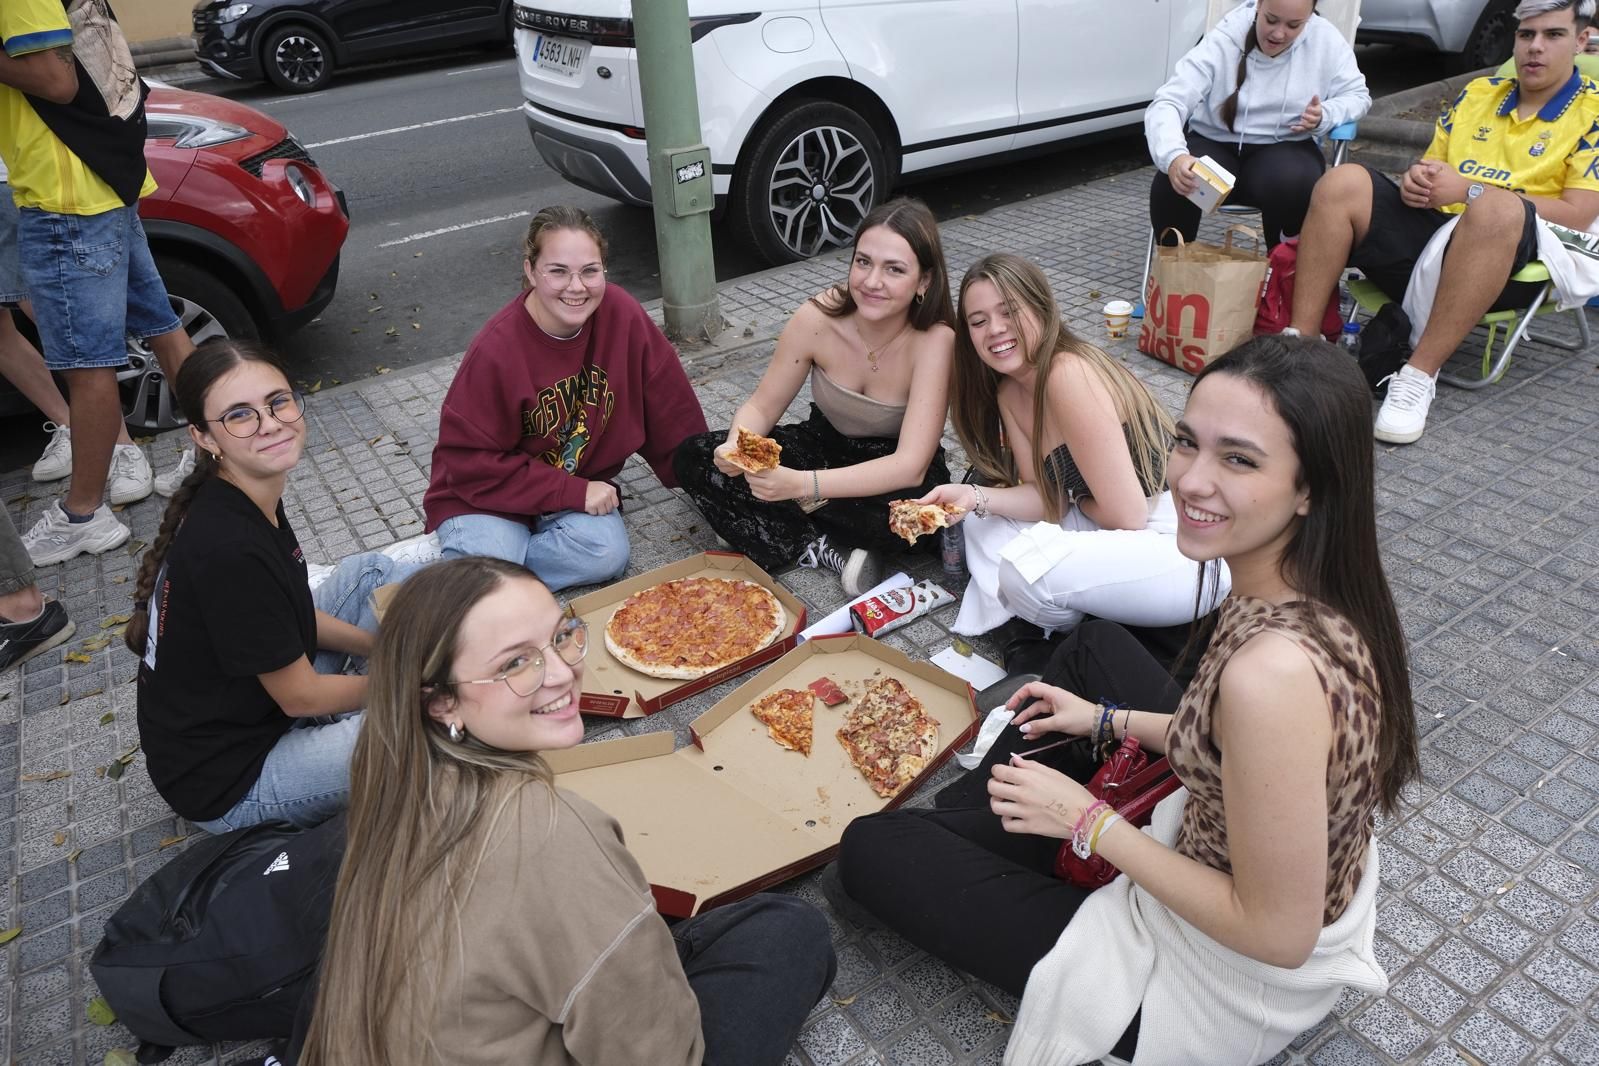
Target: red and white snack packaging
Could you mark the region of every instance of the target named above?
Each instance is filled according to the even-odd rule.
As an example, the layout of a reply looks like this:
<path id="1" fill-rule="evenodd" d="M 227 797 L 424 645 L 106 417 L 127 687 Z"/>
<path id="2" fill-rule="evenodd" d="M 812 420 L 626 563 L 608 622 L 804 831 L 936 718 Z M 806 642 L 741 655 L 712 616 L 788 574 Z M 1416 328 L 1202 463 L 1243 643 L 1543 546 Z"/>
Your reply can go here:
<path id="1" fill-rule="evenodd" d="M 907 588 L 892 589 L 854 604 L 850 607 L 850 621 L 855 631 L 875 639 L 907 624 L 937 608 L 955 602 L 956 596 L 931 581 L 920 581 Z"/>

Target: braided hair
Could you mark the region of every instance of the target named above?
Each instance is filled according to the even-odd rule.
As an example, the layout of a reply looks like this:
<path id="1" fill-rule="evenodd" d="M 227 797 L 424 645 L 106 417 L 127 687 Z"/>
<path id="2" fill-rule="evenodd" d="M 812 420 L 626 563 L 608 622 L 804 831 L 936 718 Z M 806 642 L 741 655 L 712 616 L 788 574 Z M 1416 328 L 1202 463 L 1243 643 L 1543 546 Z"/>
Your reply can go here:
<path id="1" fill-rule="evenodd" d="M 142 557 L 133 591 L 134 607 L 124 633 L 125 644 L 135 655 L 144 656 L 150 621 L 150 602 L 156 592 L 155 585 L 172 542 L 200 488 L 218 474 L 221 463 L 203 448 L 197 448 L 195 470 L 187 476 L 168 502 L 156 539 Z M 205 400 L 214 383 L 245 362 L 265 362 L 288 377 L 279 357 L 265 346 L 250 340 L 222 337 L 203 341 L 187 359 L 172 383 L 176 400 L 193 433 L 195 427 L 205 425 Z"/>

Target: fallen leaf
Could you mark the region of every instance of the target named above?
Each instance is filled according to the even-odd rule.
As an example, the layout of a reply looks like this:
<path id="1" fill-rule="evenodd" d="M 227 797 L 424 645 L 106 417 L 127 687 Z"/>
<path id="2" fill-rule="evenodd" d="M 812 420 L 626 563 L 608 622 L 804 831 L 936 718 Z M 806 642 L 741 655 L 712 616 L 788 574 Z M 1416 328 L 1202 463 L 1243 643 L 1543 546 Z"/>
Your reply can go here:
<path id="1" fill-rule="evenodd" d="M 385 336 L 397 336 L 398 332 L 397 327 L 390 326 L 385 331 Z"/>
<path id="2" fill-rule="evenodd" d="M 378 293 L 374 292 L 369 292 L 369 298 L 374 301 L 380 298 Z"/>
<path id="3" fill-rule="evenodd" d="M 108 646 L 110 642 L 110 636 L 103 636 L 85 641 L 81 647 L 84 652 L 91 652 L 101 650 Z"/>
<path id="4" fill-rule="evenodd" d="M 102 694 L 104 690 L 102 687 L 83 692 L 78 694 L 80 698 L 85 698 L 97 695 Z"/>
<path id="5" fill-rule="evenodd" d="M 1515 879 L 1508 879 L 1495 889 L 1495 895 L 1503 895 L 1512 889 L 1516 883 Z"/>
<path id="6" fill-rule="evenodd" d="M 391 369 L 385 366 L 378 366 L 376 369 L 376 374 L 381 375 L 385 375 L 391 372 Z"/>
<path id="7" fill-rule="evenodd" d="M 109 711 L 104 713 L 98 721 L 101 726 L 111 724 L 115 719 L 115 713 Z"/>
<path id="8" fill-rule="evenodd" d="M 27 773 L 21 775 L 21 780 L 25 782 L 45 782 L 59 780 L 71 776 L 71 771 L 63 770 L 55 770 L 47 772 Z"/>
<path id="9" fill-rule="evenodd" d="M 1091 299 L 1099 299 L 1102 294 L 1099 290 L 1090 290 L 1087 296 Z"/>
<path id="10" fill-rule="evenodd" d="M 0 931 L 0 945 L 6 944 L 15 939 L 19 936 L 22 930 L 20 926 Z"/>
<path id="11" fill-rule="evenodd" d="M 125 584 L 129 579 L 125 576 L 119 576 L 112 578 L 112 584 Z"/>
<path id="12" fill-rule="evenodd" d="M 958 654 L 964 657 L 970 657 L 974 651 L 973 646 L 963 639 L 956 637 L 952 643 L 953 650 Z"/>
<path id="13" fill-rule="evenodd" d="M 68 703 L 71 697 L 69 691 L 63 690 L 60 698 L 58 702 L 58 706 L 63 706 Z"/>
<path id="14" fill-rule="evenodd" d="M 127 549 L 129 556 L 136 555 L 146 547 L 146 542 L 141 539 L 135 538 L 128 543 Z"/>
<path id="15" fill-rule="evenodd" d="M 984 1013 L 988 1019 L 1003 1025 L 1010 1025 L 1014 1024 L 1014 1019 L 1001 1012 L 994 1010 L 990 1010 Z"/>
<path id="16" fill-rule="evenodd" d="M 82 853 L 82 849 L 75 849 L 67 855 L 66 860 L 70 862 L 76 862 Z"/>
<path id="17" fill-rule="evenodd" d="M 164 838 L 158 842 L 158 849 L 164 849 L 168 847 L 182 842 L 187 839 L 187 834 Z"/>
<path id="18" fill-rule="evenodd" d="M 313 394 L 319 391 L 322 387 L 322 382 L 320 378 L 316 382 L 306 387 L 306 394 Z"/>
<path id="19" fill-rule="evenodd" d="M 114 762 L 108 766 L 102 768 L 105 777 L 111 780 L 118 780 L 125 773 L 125 764 L 118 762 Z"/>
<path id="20" fill-rule="evenodd" d="M 58 847 L 62 846 L 66 843 L 67 837 L 66 833 L 58 830 L 52 837 L 54 846 Z"/>
<path id="21" fill-rule="evenodd" d="M 368 314 L 383 310 L 383 305 L 379 304 L 366 309 Z"/>
<path id="22" fill-rule="evenodd" d="M 106 1053 L 103 1059 L 102 1066 L 138 1066 L 138 1060 L 134 1051 L 123 1048 L 114 1048 Z"/>
<path id="23" fill-rule="evenodd" d="M 75 651 L 64 654 L 64 661 L 68 662 L 85 663 L 93 663 L 93 657 L 83 652 Z"/>
<path id="24" fill-rule="evenodd" d="M 140 744 L 136 744 L 117 756 L 116 761 L 125 765 L 132 762 L 140 748 Z"/>
<path id="25" fill-rule="evenodd" d="M 118 625 L 126 624 L 131 618 L 131 614 L 118 614 L 110 616 L 99 624 L 102 630 L 111 628 Z"/>
<path id="26" fill-rule="evenodd" d="M 102 1026 L 108 1026 L 114 1024 L 117 1020 L 116 1015 L 106 1000 L 102 997 L 96 997 L 89 1002 L 86 1008 L 86 1016 L 91 1023 Z"/>
<path id="27" fill-rule="evenodd" d="M 847 1007 L 854 1003 L 857 997 L 856 994 L 840 998 L 834 996 L 833 1001 L 836 1006 L 843 1007 Z"/>
<path id="28" fill-rule="evenodd" d="M 421 324 L 413 321 L 410 324 L 413 330 L 421 330 L 422 328 Z"/>
<path id="29" fill-rule="evenodd" d="M 330 381 L 330 385 L 337 386 L 341 384 L 341 380 L 333 377 Z"/>
<path id="30" fill-rule="evenodd" d="M 107 768 L 104 766 L 95 767 L 95 774 L 97 778 L 105 779 L 107 772 Z"/>
<path id="31" fill-rule="evenodd" d="M 361 328 L 355 327 L 350 330 L 350 334 L 358 334 L 362 332 Z"/>
<path id="32" fill-rule="evenodd" d="M 373 445 L 374 446 L 384 439 L 385 434 L 383 434 L 373 438 L 369 441 L 369 445 Z"/>

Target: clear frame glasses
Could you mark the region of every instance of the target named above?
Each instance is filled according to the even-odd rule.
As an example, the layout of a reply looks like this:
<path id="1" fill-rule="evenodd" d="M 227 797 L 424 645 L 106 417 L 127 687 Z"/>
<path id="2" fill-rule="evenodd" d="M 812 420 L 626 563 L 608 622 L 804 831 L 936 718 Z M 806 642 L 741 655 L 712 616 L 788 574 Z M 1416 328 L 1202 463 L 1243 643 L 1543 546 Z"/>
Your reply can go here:
<path id="1" fill-rule="evenodd" d="M 570 666 L 575 666 L 585 658 L 588 640 L 588 627 L 586 622 L 574 616 L 566 616 L 562 620 L 550 642 L 535 650 L 532 655 L 519 658 L 519 664 L 488 678 L 452 681 L 456 685 L 492 685 L 503 681 L 514 694 L 524 697 L 532 696 L 542 685 L 545 675 L 545 661 L 542 652 L 551 650 Z"/>
<path id="2" fill-rule="evenodd" d="M 227 409 L 219 418 L 207 420 L 208 424 L 219 424 L 232 436 L 239 438 L 253 437 L 260 431 L 264 414 L 269 414 L 281 424 L 288 425 L 299 421 L 304 417 L 305 409 L 304 397 L 299 392 L 289 392 L 274 397 L 266 406 L 259 408 L 243 405 Z"/>
<path id="3" fill-rule="evenodd" d="M 538 268 L 537 272 L 549 285 L 558 290 L 566 290 L 574 276 L 587 288 L 595 287 L 604 282 L 607 273 L 604 267 L 595 264 L 591 264 L 575 271 L 561 265 L 556 265 L 544 268 Z"/>

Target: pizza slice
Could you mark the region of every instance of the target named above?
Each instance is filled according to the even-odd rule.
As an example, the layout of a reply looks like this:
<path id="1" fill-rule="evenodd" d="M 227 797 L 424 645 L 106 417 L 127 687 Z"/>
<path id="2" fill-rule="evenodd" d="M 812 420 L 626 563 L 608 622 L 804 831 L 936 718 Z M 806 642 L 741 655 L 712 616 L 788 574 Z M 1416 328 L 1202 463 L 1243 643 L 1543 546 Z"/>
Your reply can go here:
<path id="1" fill-rule="evenodd" d="M 730 463 L 748 473 L 759 473 L 779 466 L 782 447 L 775 440 L 752 432 L 742 426 L 735 426 L 737 436 L 735 447 L 723 457 Z"/>
<path id="2" fill-rule="evenodd" d="M 751 711 L 755 718 L 767 726 L 770 737 L 782 747 L 810 756 L 813 739 L 813 695 L 809 690 L 781 689 L 760 698 L 751 705 Z"/>
<path id="3" fill-rule="evenodd" d="M 924 504 L 908 499 L 889 501 L 889 527 L 891 531 L 905 539 L 908 544 L 914 544 L 917 539 L 949 525 L 949 519 L 963 515 L 966 509 L 952 504 Z"/>
<path id="4" fill-rule="evenodd" d="M 836 735 L 857 769 L 880 797 L 888 798 L 894 796 L 917 777 L 928 766 L 938 750 L 938 723 L 926 713 L 923 704 L 895 678 L 885 677 L 867 686 Z"/>

